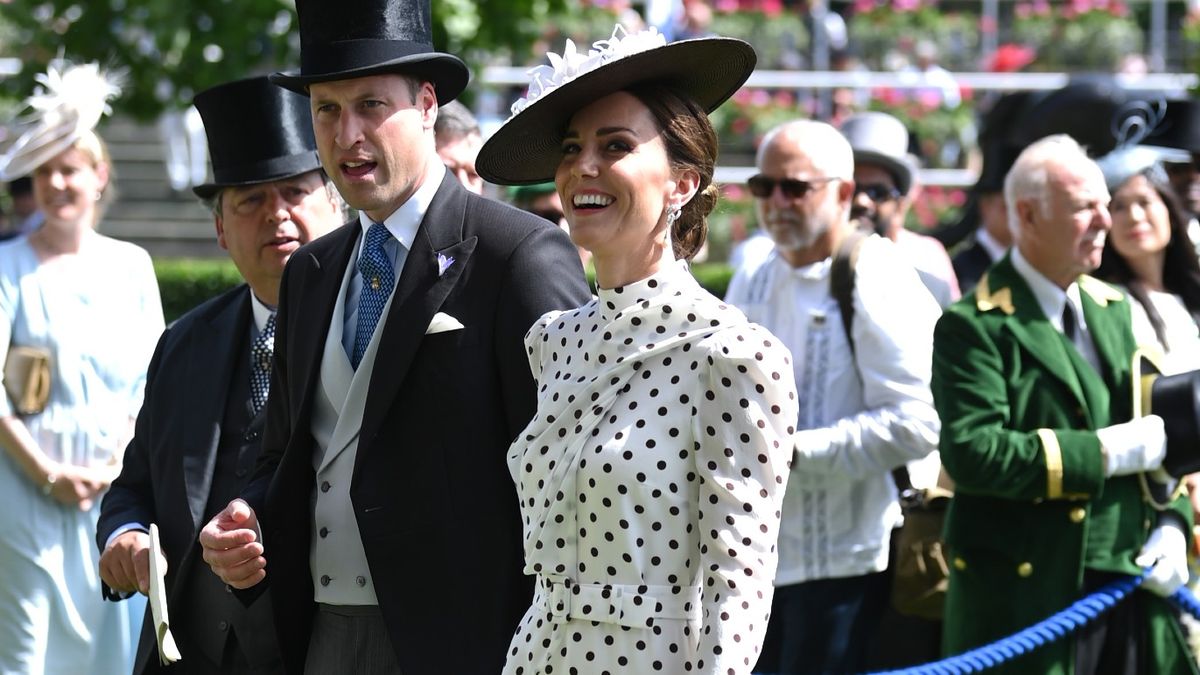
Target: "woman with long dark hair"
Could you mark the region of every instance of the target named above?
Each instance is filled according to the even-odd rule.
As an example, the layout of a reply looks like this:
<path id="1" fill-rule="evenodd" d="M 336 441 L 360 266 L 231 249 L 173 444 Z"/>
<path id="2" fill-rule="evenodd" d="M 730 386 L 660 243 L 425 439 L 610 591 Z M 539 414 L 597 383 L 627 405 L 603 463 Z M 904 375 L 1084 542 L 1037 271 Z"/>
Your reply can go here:
<path id="1" fill-rule="evenodd" d="M 1162 367 L 1168 374 L 1200 368 L 1200 263 L 1187 235 L 1187 219 L 1161 165 L 1162 151 L 1136 146 L 1114 151 L 1100 160 L 1111 195 L 1110 209 L 1112 225 L 1096 276 L 1122 287 L 1132 299 L 1133 329 L 1140 345 L 1156 345 L 1163 357 Z"/>

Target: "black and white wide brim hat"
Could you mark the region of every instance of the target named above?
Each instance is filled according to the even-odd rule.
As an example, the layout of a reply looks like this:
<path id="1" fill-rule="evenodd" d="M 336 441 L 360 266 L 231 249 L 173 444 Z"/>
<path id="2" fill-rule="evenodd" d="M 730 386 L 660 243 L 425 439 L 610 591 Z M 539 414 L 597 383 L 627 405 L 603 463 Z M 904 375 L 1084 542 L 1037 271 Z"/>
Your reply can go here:
<path id="1" fill-rule="evenodd" d="M 752 47 L 742 40 L 720 37 L 700 38 L 669 43 L 654 28 L 628 35 L 619 24 L 610 39 L 596 42 L 588 53 L 578 52 L 569 39 L 563 54 L 548 54 L 551 63 L 530 70 L 531 80 L 526 96 L 513 104 L 511 117 L 485 142 L 476 159 L 476 170 L 486 180 L 496 184 L 525 185 L 552 181 L 561 157 L 560 143 L 571 117 L 583 107 L 610 94 L 641 84 L 659 84 L 691 99 L 709 114 L 735 93 L 752 73 L 758 59 Z"/>

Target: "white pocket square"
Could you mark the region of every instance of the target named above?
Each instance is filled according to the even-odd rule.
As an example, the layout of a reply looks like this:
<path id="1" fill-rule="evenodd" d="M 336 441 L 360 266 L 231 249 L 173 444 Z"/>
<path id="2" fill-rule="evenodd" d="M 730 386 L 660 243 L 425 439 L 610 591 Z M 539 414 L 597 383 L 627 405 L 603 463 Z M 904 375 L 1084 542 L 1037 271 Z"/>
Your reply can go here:
<path id="1" fill-rule="evenodd" d="M 438 312 L 433 317 L 425 333 L 426 335 L 455 330 L 459 330 L 464 328 L 463 324 L 453 317 L 442 312 Z"/>

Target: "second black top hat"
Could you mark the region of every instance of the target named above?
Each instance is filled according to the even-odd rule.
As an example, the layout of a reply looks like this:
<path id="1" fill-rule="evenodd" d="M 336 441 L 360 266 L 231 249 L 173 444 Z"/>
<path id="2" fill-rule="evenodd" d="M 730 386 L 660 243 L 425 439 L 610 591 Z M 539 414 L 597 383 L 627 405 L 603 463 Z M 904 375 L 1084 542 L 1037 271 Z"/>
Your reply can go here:
<path id="1" fill-rule="evenodd" d="M 218 85 L 197 94 L 193 101 L 203 120 L 213 171 L 213 181 L 193 188 L 193 192 L 202 199 L 209 198 L 221 188 L 267 182 L 292 177 L 318 169 L 321 165 L 317 154 L 308 99 L 304 97 L 271 84 L 265 75 Z"/>
<path id="2" fill-rule="evenodd" d="M 389 72 L 412 74 L 435 84 L 439 104 L 453 100 L 466 86 L 469 76 L 467 66 L 457 56 L 433 51 L 429 0 L 355 0 L 351 2 L 331 2 L 327 0 L 296 0 L 301 40 L 301 70 L 297 73 L 280 72 L 271 75 L 271 82 L 307 96 L 307 87 L 314 83 L 355 78 Z"/>

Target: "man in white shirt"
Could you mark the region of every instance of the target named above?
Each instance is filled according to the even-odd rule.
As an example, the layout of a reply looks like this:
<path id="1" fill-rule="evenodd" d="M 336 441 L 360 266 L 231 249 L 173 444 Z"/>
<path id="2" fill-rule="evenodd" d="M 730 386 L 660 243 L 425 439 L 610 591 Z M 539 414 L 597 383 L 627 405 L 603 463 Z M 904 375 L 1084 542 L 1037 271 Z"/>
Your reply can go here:
<path id="1" fill-rule="evenodd" d="M 756 157 L 759 173 L 748 181 L 761 225 L 775 241 L 775 249 L 758 269 L 735 276 L 726 299 L 776 334 L 791 349 L 801 404 L 793 470 L 786 496 L 779 545 L 780 558 L 771 621 L 757 671 L 779 673 L 858 672 L 886 600 L 889 536 L 901 515 L 891 471 L 934 450 L 939 428 L 929 388 L 931 335 L 940 310 L 911 267 L 898 257 L 891 241 L 869 235 L 858 248 L 849 339 L 829 282 L 833 256 L 853 229 L 848 217 L 854 192 L 852 150 L 843 136 L 828 124 L 799 119 L 776 128 L 767 134 Z"/>

